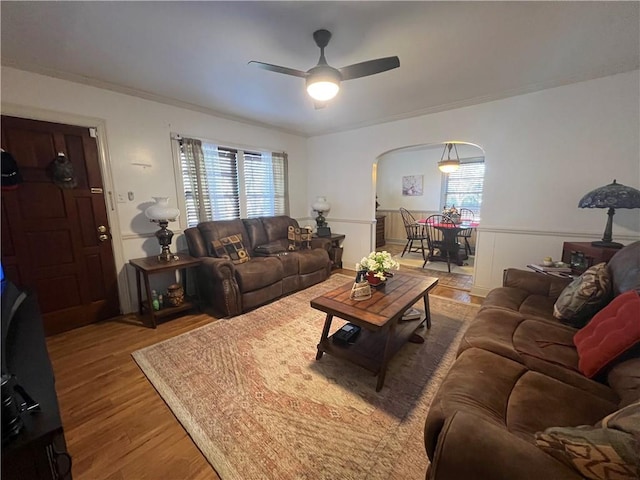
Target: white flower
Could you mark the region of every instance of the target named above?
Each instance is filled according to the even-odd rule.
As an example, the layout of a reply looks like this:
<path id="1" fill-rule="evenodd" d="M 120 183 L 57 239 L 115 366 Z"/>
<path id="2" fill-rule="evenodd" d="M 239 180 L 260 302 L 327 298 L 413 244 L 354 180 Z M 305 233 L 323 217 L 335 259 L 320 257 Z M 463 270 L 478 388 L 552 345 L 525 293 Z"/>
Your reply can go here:
<path id="1" fill-rule="evenodd" d="M 382 279 L 385 277 L 384 273 L 389 271 L 392 269 L 399 269 L 399 263 L 392 258 L 391 254 L 386 251 L 380 252 L 371 252 L 367 257 L 363 257 L 359 264 L 361 269 L 365 269 L 371 272 L 374 272 L 376 276 Z"/>

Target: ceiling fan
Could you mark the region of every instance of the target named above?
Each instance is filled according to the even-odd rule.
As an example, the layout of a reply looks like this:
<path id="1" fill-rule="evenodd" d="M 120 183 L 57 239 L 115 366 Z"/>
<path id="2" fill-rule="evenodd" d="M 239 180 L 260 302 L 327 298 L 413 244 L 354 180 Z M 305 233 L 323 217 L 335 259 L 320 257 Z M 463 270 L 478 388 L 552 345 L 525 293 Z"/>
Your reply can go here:
<path id="1" fill-rule="evenodd" d="M 399 57 L 395 56 L 376 59 L 354 64 L 337 69 L 327 64 L 324 54 L 324 49 L 328 44 L 331 38 L 331 34 L 328 30 L 322 29 L 313 32 L 313 37 L 320 50 L 320 58 L 317 65 L 307 71 L 303 71 L 256 61 L 250 61 L 249 64 L 278 73 L 300 77 L 306 79 L 307 92 L 316 102 L 316 108 L 323 108 L 325 102 L 333 98 L 339 92 L 340 82 L 372 75 L 400 67 Z"/>

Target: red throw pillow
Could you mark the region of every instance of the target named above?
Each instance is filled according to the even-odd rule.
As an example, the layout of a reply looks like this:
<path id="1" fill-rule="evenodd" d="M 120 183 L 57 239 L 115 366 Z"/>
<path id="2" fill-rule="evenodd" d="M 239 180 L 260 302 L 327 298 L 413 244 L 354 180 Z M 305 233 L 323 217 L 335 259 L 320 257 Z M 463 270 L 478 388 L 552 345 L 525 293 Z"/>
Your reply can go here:
<path id="1" fill-rule="evenodd" d="M 607 306 L 597 313 L 589 323 L 575 334 L 573 340 L 576 346 L 579 359 L 578 368 L 587 378 L 592 378 L 619 356 L 640 342 L 640 296 L 637 291 L 633 290 L 624 293 L 613 299 Z"/>

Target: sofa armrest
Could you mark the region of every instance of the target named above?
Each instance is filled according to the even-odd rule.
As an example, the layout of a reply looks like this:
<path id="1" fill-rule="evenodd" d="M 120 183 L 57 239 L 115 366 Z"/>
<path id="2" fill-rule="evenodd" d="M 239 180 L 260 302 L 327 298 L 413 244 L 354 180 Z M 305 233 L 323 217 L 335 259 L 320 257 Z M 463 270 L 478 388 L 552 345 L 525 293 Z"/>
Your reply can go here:
<path id="1" fill-rule="evenodd" d="M 318 248 L 326 250 L 328 252 L 330 252 L 332 245 L 332 243 L 330 239 L 325 237 L 315 237 L 317 238 L 312 238 L 311 243 L 311 248 Z"/>
<path id="2" fill-rule="evenodd" d="M 567 285 L 571 283 L 571 278 L 562 278 L 531 271 L 510 268 L 504 270 L 503 281 L 503 286 L 520 289 L 534 295 L 547 296 L 551 298 L 557 298 Z"/>
<path id="3" fill-rule="evenodd" d="M 242 303 L 241 292 L 235 277 L 235 266 L 230 260 L 211 257 L 201 257 L 202 261 L 198 269 L 199 274 L 198 279 L 199 294 L 201 298 L 221 312 L 225 316 L 234 316 L 242 313 Z"/>
<path id="4" fill-rule="evenodd" d="M 218 280 L 222 280 L 234 278 L 235 266 L 230 260 L 226 259 L 211 257 L 201 257 L 201 269 L 207 276 L 211 276 L 211 278 Z"/>
<path id="5" fill-rule="evenodd" d="M 504 427 L 472 414 L 458 411 L 446 421 L 439 435 L 435 455 L 428 472 L 428 480 L 456 480 L 463 479 L 486 480 L 535 480 L 544 479 L 583 480 L 577 472 L 553 458 L 534 445 L 511 433 Z"/>

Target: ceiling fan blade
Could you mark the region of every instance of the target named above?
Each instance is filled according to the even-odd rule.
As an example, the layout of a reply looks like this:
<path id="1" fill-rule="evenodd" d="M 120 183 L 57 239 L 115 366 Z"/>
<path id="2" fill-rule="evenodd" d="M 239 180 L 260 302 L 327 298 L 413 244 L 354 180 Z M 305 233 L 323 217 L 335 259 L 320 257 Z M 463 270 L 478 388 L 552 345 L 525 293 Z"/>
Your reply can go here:
<path id="1" fill-rule="evenodd" d="M 390 70 L 400 66 L 399 58 L 396 56 L 392 56 L 363 62 L 338 69 L 341 75 L 343 80 L 348 80 L 372 75 Z"/>
<path id="2" fill-rule="evenodd" d="M 295 76 L 297 77 L 306 78 L 307 74 L 306 72 L 298 70 L 266 63 L 255 61 L 251 61 L 247 64 L 252 64 L 260 68 L 278 73 Z"/>

